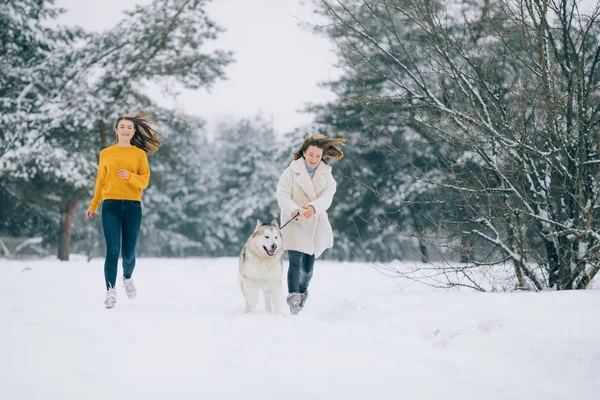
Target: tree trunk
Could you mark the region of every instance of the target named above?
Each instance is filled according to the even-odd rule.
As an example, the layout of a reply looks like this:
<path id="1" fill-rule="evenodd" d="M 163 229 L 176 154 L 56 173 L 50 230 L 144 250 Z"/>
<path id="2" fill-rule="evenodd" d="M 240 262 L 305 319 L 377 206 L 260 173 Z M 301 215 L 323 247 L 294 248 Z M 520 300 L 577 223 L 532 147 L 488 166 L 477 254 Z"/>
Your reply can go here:
<path id="1" fill-rule="evenodd" d="M 59 237 L 58 255 L 58 259 L 62 261 L 68 261 L 71 242 L 72 226 L 73 217 L 75 208 L 78 203 L 78 198 L 76 198 L 64 206 L 61 210 L 61 217 Z"/>
<path id="2" fill-rule="evenodd" d="M 105 122 L 102 120 L 99 121 L 99 126 L 101 141 L 104 146 L 108 145 L 108 141 L 109 143 L 107 128 Z"/>
<path id="3" fill-rule="evenodd" d="M 558 240 L 561 247 L 561 255 L 560 259 L 561 261 L 560 268 L 558 272 L 558 290 L 572 290 L 572 285 L 571 274 L 574 255 L 573 251 L 573 247 L 574 243 L 569 239 L 565 238 L 566 239 L 559 238 Z"/>
<path id="4" fill-rule="evenodd" d="M 419 252 L 420 258 L 422 263 L 429 263 L 428 249 L 427 248 L 426 243 L 424 239 L 424 229 L 423 224 L 419 217 L 414 219 L 413 225 L 416 235 L 418 242 Z M 420 213 L 416 214 L 419 215 Z"/>
<path id="5" fill-rule="evenodd" d="M 428 250 L 426 246 L 425 242 L 422 237 L 419 237 L 419 251 L 422 264 L 423 263 L 428 263 L 429 261 Z"/>

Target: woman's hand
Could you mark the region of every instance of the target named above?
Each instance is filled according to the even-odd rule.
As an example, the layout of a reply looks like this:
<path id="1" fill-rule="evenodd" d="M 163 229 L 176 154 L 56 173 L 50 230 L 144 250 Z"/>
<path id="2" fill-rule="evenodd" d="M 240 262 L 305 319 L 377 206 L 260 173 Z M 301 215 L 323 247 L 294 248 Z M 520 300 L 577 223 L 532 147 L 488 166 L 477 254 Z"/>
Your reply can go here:
<path id="1" fill-rule="evenodd" d="M 88 219 L 92 219 L 96 214 L 96 212 L 93 212 L 89 210 L 87 210 L 86 213 L 86 218 Z"/>
<path id="2" fill-rule="evenodd" d="M 307 206 L 302 206 L 304 219 L 305 218 L 308 219 L 315 215 L 316 211 L 314 207 L 315 206 L 309 205 Z"/>
<path id="3" fill-rule="evenodd" d="M 301 211 L 297 209 L 293 211 L 291 217 L 297 221 L 299 216 L 301 215 Z"/>
<path id="4" fill-rule="evenodd" d="M 121 178 L 127 180 L 129 176 L 129 172 L 125 170 L 121 169 L 119 171 L 118 169 L 118 174 Z"/>

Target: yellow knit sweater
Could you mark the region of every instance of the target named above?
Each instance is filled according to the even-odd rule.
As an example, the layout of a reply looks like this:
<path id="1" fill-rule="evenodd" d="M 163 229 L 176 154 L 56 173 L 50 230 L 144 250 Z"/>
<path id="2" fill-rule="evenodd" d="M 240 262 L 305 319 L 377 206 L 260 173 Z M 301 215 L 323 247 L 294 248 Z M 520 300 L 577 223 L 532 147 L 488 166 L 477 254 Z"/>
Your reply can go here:
<path id="1" fill-rule="evenodd" d="M 146 154 L 144 151 L 134 146 L 126 147 L 121 147 L 114 145 L 101 151 L 100 155 L 98 172 L 96 182 L 95 193 L 90 205 L 89 210 L 95 212 L 102 201 L 107 199 L 128 200 L 136 200 L 141 201 L 142 195 L 142 190 L 148 186 L 150 175 L 150 171 Z M 120 178 L 117 171 L 121 169 L 128 171 L 129 175 L 127 179 Z"/>

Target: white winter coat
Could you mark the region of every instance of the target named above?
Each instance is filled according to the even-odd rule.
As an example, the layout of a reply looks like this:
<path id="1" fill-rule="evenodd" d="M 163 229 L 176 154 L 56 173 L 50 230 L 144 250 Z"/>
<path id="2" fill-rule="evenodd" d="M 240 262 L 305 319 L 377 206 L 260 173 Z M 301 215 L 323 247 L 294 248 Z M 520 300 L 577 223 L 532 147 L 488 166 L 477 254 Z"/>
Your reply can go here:
<path id="1" fill-rule="evenodd" d="M 331 173 L 332 168 L 322 162 L 318 165 L 312 181 L 306 167 L 304 158 L 292 161 L 280 177 L 277 188 L 277 201 L 281 210 L 280 225 L 288 221 L 292 216 L 294 210 L 302 210 L 301 206 L 312 205 L 317 213 L 308 220 L 301 216 L 299 220 L 290 222 L 282 231 L 284 249 L 297 251 L 318 257 L 327 249 L 333 247 L 333 231 L 327 215 L 327 211 L 331 204 L 335 193 L 337 184 Z"/>

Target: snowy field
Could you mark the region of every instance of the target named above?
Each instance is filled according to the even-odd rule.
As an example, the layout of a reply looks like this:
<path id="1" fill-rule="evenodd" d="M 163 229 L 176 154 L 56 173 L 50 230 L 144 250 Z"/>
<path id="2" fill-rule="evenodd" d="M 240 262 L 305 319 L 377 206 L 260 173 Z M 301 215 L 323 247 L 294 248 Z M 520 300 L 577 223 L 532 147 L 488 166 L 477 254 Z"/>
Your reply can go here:
<path id="1" fill-rule="evenodd" d="M 533 400 L 570 399 L 600 399 L 600 290 L 534 293 L 481 293 L 469 291 L 435 291 L 412 282 L 386 277 L 367 264 L 317 262 L 307 306 L 298 316 L 275 316 L 259 311 L 245 316 L 237 279 L 237 259 L 139 259 L 135 274 L 139 299 L 129 302 L 119 284 L 117 306 L 111 310 L 104 309 L 103 259 L 88 262 L 74 255 L 69 263 L 47 260 L 33 262 L 0 260 L 0 399 L 112 400 L 129 399 L 259 399 L 263 400 L 364 399 L 416 400 L 519 399 Z"/>

